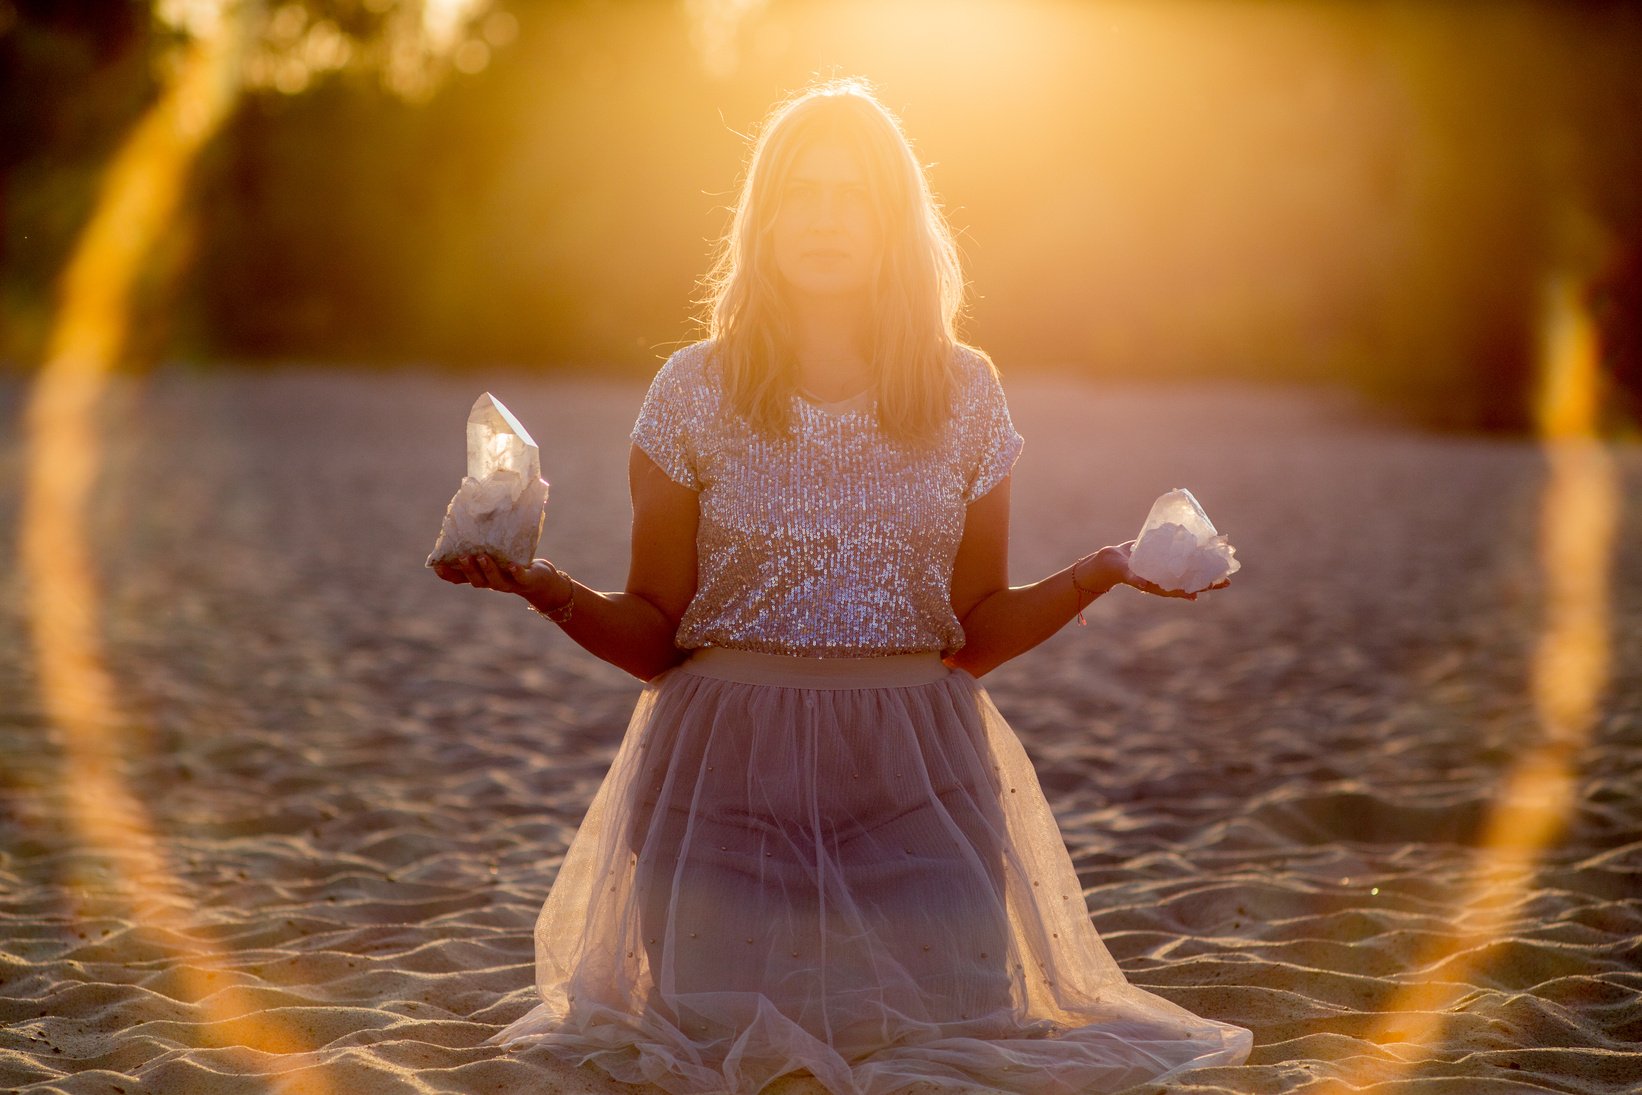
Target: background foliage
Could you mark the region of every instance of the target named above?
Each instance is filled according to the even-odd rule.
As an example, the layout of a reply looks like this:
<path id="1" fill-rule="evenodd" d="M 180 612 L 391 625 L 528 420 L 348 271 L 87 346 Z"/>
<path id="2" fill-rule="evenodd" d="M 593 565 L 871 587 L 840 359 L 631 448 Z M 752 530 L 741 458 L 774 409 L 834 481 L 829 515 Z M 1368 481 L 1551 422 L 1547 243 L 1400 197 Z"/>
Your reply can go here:
<path id="1" fill-rule="evenodd" d="M 1636 394 L 1642 201 L 1642 12 L 1627 4 L 1023 3 L 476 3 L 459 29 L 465 42 L 418 83 L 396 68 L 401 23 L 428 15 L 420 3 L 308 0 L 271 7 L 241 106 L 197 170 L 187 218 L 154 261 L 131 361 L 418 363 L 649 370 L 671 347 L 695 337 L 691 301 L 733 194 L 746 141 L 772 102 L 817 75 L 865 74 L 903 117 L 961 234 L 974 292 L 967 332 L 1008 369 L 1061 369 L 1105 377 L 1345 381 L 1437 424 L 1520 428 L 1532 398 L 1542 296 L 1549 277 L 1578 277 L 1602 323 L 1616 413 Z M 136 0 L 0 0 L 0 356 L 25 369 L 37 357 L 59 272 L 112 147 L 154 94 L 167 53 L 188 30 Z"/>

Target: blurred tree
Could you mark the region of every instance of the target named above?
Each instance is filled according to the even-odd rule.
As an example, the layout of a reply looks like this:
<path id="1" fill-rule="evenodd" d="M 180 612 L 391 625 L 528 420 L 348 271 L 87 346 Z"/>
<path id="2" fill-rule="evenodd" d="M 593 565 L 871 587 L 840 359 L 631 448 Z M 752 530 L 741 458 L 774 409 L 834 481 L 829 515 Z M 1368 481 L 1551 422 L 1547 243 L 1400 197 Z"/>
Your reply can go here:
<path id="1" fill-rule="evenodd" d="M 1602 343 L 1603 362 L 1615 397 L 1617 421 L 1610 424 L 1615 430 L 1625 430 L 1635 437 L 1642 422 L 1642 255 L 1637 242 L 1632 242 L 1601 271 L 1592 286 L 1592 308 Z"/>
<path id="2" fill-rule="evenodd" d="M 147 4 L 104 0 L 0 0 L 0 363 L 31 357 L 43 334 L 55 272 L 60 269 L 90 207 L 103 166 L 121 136 L 156 92 L 149 66 L 151 27 Z"/>
<path id="3" fill-rule="evenodd" d="M 403 101 L 426 101 L 451 72 L 482 69 L 490 51 L 475 26 L 486 15 L 492 37 L 505 36 L 511 18 L 495 0 L 202 0 L 0 0 L 0 362 L 19 363 L 37 358 L 53 303 L 55 280 L 87 216 L 109 154 L 150 101 L 187 38 L 220 33 L 222 19 L 248 19 L 252 44 L 238 67 L 240 82 L 254 94 L 296 95 L 338 73 L 369 73 L 370 82 Z M 134 362 L 161 352 L 170 344 L 173 274 L 187 265 L 198 225 L 184 222 L 154 258 L 154 269 L 144 288 L 152 306 L 130 349 Z M 193 342 L 217 347 L 226 343 L 195 315 Z M 207 176 L 193 208 L 211 204 L 219 197 Z M 301 228 L 288 217 L 285 229 Z"/>
<path id="4" fill-rule="evenodd" d="M 1642 20 L 1634 6 L 1501 3 L 1483 13 L 1462 5 L 1391 4 L 1378 9 L 1388 59 L 1401 77 L 1410 142 L 1399 244 L 1403 256 L 1382 308 L 1380 347 L 1392 367 L 1366 371 L 1367 388 L 1439 425 L 1515 431 L 1530 425 L 1538 377 L 1543 291 L 1549 279 L 1567 274 L 1592 282 L 1608 270 L 1602 321 L 1610 344 L 1633 344 L 1640 316 L 1627 292 L 1624 256 L 1642 243 L 1642 200 L 1635 180 L 1642 177 L 1642 83 L 1633 60 L 1642 41 Z M 1615 380 L 1634 385 L 1622 367 Z"/>
<path id="5" fill-rule="evenodd" d="M 719 27 L 712 50 L 701 49 L 703 5 L 670 0 L 522 2 L 489 0 L 267 0 L 242 69 L 247 93 L 200 165 L 189 217 L 160 261 L 185 272 L 183 295 L 145 327 L 150 350 L 210 359 L 617 365 L 640 371 L 690 332 L 686 306 L 732 197 L 743 137 L 773 99 L 819 72 L 866 72 L 890 90 L 961 229 L 976 295 L 974 335 L 1011 365 L 1053 363 L 1089 376 L 1214 377 L 1347 382 L 1431 423 L 1517 430 L 1530 420 L 1543 284 L 1554 275 L 1589 277 L 1615 384 L 1637 386 L 1636 256 L 1642 244 L 1642 66 L 1642 9 L 1622 3 L 1567 5 L 1541 0 L 1465 6 L 1390 0 L 1370 5 L 1051 2 L 961 5 L 775 0 Z M 112 142 L 147 101 L 178 37 L 204 31 L 208 1 L 0 2 L 0 357 L 28 361 L 51 285 Z"/>
<path id="6" fill-rule="evenodd" d="M 681 311 L 707 258 L 707 236 L 740 152 L 740 139 L 725 130 L 692 54 L 673 48 L 688 32 L 677 5 L 639 4 L 616 8 L 572 3 L 522 6 L 497 28 L 494 9 L 475 28 L 494 48 L 481 73 L 458 73 L 420 101 L 395 94 L 366 72 L 345 72 L 294 98 L 271 90 L 251 94 L 213 153 L 207 174 L 223 199 L 208 206 L 197 280 L 205 330 L 232 353 L 279 358 L 324 355 L 351 361 L 619 363 L 639 370 L 681 331 Z"/>

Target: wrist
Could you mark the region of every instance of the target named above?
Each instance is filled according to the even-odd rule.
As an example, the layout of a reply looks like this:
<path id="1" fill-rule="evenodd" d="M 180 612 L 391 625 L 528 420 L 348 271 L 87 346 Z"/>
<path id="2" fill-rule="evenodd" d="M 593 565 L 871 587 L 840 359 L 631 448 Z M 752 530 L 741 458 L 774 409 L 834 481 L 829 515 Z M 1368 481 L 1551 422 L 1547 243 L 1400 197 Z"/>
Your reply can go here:
<path id="1" fill-rule="evenodd" d="M 567 621 L 574 606 L 574 582 L 566 573 L 547 562 L 551 572 L 539 587 L 527 591 L 523 595 L 531 609 L 555 622 L 562 623 Z"/>
<path id="2" fill-rule="evenodd" d="M 1092 598 L 1102 596 L 1121 582 L 1121 574 L 1106 560 L 1104 549 L 1083 557 L 1074 564 L 1072 572 L 1073 584 L 1080 593 Z"/>

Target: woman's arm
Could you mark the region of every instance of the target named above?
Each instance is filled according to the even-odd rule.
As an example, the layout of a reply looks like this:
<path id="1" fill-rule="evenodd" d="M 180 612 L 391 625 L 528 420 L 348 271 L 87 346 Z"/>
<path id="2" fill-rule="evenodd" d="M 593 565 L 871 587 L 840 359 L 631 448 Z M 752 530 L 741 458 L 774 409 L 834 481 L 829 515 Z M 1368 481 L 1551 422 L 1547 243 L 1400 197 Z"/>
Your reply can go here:
<path id="1" fill-rule="evenodd" d="M 1166 591 L 1132 574 L 1128 563 L 1132 543 L 1105 547 L 1052 575 L 1028 586 L 1011 587 L 1007 585 L 1010 477 L 1004 477 L 994 489 L 968 506 L 963 536 L 955 559 L 951 601 L 965 633 L 965 645 L 945 661 L 978 677 L 1043 642 L 1091 602 L 1118 584 L 1126 584 L 1153 594 L 1191 598 L 1195 595 Z"/>
<path id="2" fill-rule="evenodd" d="M 699 511 L 697 493 L 671 480 L 636 444 L 630 451 L 629 478 L 633 509 L 632 542 L 628 580 L 622 592 L 597 592 L 575 581 L 542 558 L 525 567 L 482 554 L 436 569 L 442 579 L 519 594 L 543 612 L 560 613 L 570 605 L 570 615 L 560 625 L 567 635 L 589 652 L 645 681 L 683 660 L 685 653 L 674 645 L 674 636 L 684 611 L 695 591 L 697 577 L 695 540 Z"/>

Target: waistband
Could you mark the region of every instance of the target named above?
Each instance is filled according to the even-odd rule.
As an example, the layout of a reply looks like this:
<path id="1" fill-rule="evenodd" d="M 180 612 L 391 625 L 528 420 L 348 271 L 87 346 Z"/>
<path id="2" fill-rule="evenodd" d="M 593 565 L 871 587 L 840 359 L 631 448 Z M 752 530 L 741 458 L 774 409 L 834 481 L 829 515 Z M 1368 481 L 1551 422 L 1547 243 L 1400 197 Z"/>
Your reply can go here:
<path id="1" fill-rule="evenodd" d="M 683 673 L 738 683 L 817 689 L 852 689 L 919 685 L 944 680 L 951 672 L 937 652 L 929 652 L 870 657 L 813 658 L 706 647 L 696 650 L 679 668 Z"/>

